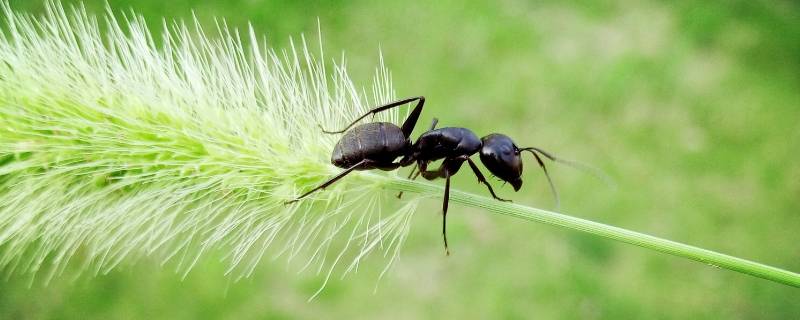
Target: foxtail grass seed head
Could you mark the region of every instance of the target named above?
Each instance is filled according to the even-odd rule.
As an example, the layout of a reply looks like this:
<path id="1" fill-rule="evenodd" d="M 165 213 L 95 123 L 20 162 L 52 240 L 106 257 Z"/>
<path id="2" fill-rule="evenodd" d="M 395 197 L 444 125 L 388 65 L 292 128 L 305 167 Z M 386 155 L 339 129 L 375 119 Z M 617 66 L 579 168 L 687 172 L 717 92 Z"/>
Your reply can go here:
<path id="1" fill-rule="evenodd" d="M 328 70 L 322 52 L 313 53 L 304 38 L 279 51 L 271 48 L 251 29 L 243 33 L 228 29 L 222 22 L 211 36 L 196 22 L 165 22 L 163 35 L 154 36 L 139 15 L 108 13 L 100 17 L 88 14 L 83 8 L 48 2 L 42 17 L 13 11 L 7 2 L 0 1 L 0 115 L 0 267 L 9 273 L 44 274 L 46 281 L 61 274 L 71 262 L 94 274 L 105 274 L 118 265 L 153 256 L 185 273 L 210 252 L 224 257 L 236 277 L 248 276 L 265 256 L 308 260 L 293 264 L 327 276 L 354 271 L 365 256 L 379 250 L 390 266 L 405 239 L 417 201 L 391 202 L 398 207 L 391 212 L 381 212 L 392 193 L 381 190 L 382 175 L 354 173 L 339 183 L 296 204 L 285 206 L 284 202 L 315 186 L 340 170 L 330 165 L 330 152 L 339 136 L 324 135 L 318 127 L 337 128 L 374 105 L 394 99 L 389 73 L 380 64 L 369 96 L 351 81 L 341 60 Z M 397 122 L 396 111 L 377 116 L 381 120 Z"/>
<path id="2" fill-rule="evenodd" d="M 299 271 L 313 271 L 328 278 L 353 272 L 370 253 L 379 253 L 387 263 L 382 276 L 398 257 L 419 198 L 406 196 L 402 202 L 392 198 L 399 190 L 422 197 L 443 195 L 441 185 L 399 178 L 394 172 L 356 172 L 326 189 L 288 207 L 285 203 L 341 171 L 329 163 L 331 152 L 339 136 L 325 134 L 318 128 L 341 128 L 370 107 L 394 100 L 391 81 L 381 61 L 369 96 L 349 79 L 342 60 L 327 70 L 322 52 L 313 53 L 304 38 L 281 51 L 270 48 L 251 28 L 243 34 L 225 27 L 224 21 L 208 36 L 198 23 L 165 22 L 162 35 L 154 36 L 140 16 L 132 13 L 117 15 L 110 10 L 102 17 L 87 14 L 83 7 L 65 7 L 49 1 L 42 17 L 13 11 L 7 1 L 0 0 L 0 267 L 7 275 L 22 274 L 49 280 L 65 273 L 66 268 L 103 275 L 118 266 L 148 257 L 170 264 L 185 276 L 199 260 L 211 256 L 224 257 L 235 279 L 250 275 L 264 257 L 282 258 Z M 800 274 L 689 245 L 567 215 L 452 190 L 449 199 L 455 203 L 491 212 L 579 231 L 800 288 Z M 398 122 L 397 110 L 378 114 L 376 120 Z"/>

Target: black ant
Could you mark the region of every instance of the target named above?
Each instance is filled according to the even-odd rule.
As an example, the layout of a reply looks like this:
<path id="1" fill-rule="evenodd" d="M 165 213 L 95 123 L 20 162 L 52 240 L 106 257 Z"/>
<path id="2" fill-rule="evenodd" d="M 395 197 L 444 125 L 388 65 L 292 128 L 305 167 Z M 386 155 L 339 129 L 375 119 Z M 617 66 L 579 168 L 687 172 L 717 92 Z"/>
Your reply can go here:
<path id="1" fill-rule="evenodd" d="M 373 109 L 358 118 L 341 131 L 322 131 L 330 134 L 345 133 L 333 149 L 331 160 L 332 164 L 345 170 L 317 187 L 288 202 L 293 203 L 334 183 L 353 171 L 378 169 L 389 171 L 416 163 L 408 178 L 414 179 L 420 174 L 428 180 L 442 178 L 446 179 L 443 203 L 443 218 L 442 233 L 447 254 L 449 254 L 446 233 L 446 217 L 449 200 L 450 178 L 459 171 L 463 163 L 467 162 L 480 183 L 485 184 L 493 198 L 502 201 L 510 201 L 498 197 L 470 156 L 480 152 L 480 160 L 492 174 L 502 180 L 511 184 L 516 192 L 522 185 L 521 175 L 523 167 L 521 157 L 523 150 L 533 154 L 546 176 L 558 204 L 558 196 L 540 154 L 554 161 L 562 161 L 546 152 L 536 147 L 518 148 L 509 137 L 497 133 L 488 135 L 480 139 L 470 130 L 465 128 L 451 127 L 436 129 L 437 119 L 433 120 L 429 130 L 425 132 L 412 144 L 410 136 L 420 116 L 425 100 L 423 96 L 399 100 Z M 362 124 L 350 129 L 358 122 L 368 116 L 415 101 L 418 101 L 400 128 L 390 122 L 374 122 Z M 427 170 L 428 163 L 443 159 L 441 166 L 435 170 Z"/>

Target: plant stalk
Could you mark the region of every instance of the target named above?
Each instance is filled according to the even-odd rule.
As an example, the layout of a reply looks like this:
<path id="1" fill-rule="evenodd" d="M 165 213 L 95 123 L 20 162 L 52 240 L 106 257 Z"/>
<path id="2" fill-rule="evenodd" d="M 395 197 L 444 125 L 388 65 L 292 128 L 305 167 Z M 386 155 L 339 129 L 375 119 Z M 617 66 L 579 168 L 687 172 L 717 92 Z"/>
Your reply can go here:
<path id="1" fill-rule="evenodd" d="M 730 270 L 795 287 L 800 287 L 800 274 L 759 263 L 697 247 L 649 235 L 584 219 L 544 210 L 507 202 L 497 201 L 493 199 L 457 190 L 451 189 L 450 194 L 450 201 L 466 206 L 485 209 L 493 213 L 500 214 L 584 232 L 598 236 L 701 262 L 711 266 Z M 443 187 L 429 183 L 398 178 L 379 176 L 385 179 L 385 187 L 392 190 L 424 194 L 443 194 Z"/>

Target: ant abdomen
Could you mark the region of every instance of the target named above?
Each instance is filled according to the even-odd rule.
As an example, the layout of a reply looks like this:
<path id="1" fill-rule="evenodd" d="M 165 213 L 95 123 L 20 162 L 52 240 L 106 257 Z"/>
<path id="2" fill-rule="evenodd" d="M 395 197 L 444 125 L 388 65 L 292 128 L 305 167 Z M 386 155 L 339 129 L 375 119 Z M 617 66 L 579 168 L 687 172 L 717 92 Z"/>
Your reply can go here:
<path id="1" fill-rule="evenodd" d="M 361 162 L 364 159 L 370 159 L 377 164 L 391 163 L 397 158 L 405 155 L 410 146 L 410 140 L 405 136 L 400 127 L 392 123 L 384 122 L 374 122 L 360 125 L 353 128 L 346 132 L 334 147 L 331 158 L 331 163 L 338 167 L 346 169 Z M 371 169 L 369 168 L 355 168 L 358 170 Z"/>

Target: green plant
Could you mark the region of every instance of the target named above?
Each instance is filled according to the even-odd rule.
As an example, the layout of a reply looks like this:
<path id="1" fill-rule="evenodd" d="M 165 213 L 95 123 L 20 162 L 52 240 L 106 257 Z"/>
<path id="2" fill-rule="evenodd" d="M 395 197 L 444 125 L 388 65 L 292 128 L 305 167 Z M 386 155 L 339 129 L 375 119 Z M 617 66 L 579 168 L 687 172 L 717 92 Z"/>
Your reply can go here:
<path id="1" fill-rule="evenodd" d="M 309 257 L 305 267 L 330 276 L 337 269 L 345 274 L 357 269 L 360 260 L 378 249 L 390 258 L 386 270 L 397 257 L 420 197 L 441 196 L 441 188 L 426 182 L 409 181 L 391 173 L 358 173 L 296 205 L 285 206 L 283 202 L 313 187 L 340 170 L 328 164 L 329 153 L 338 137 L 322 134 L 316 125 L 338 128 L 370 106 L 393 99 L 388 71 L 378 68 L 370 99 L 351 82 L 341 61 L 328 75 L 322 53 L 312 54 L 305 41 L 280 53 L 260 45 L 252 29 L 244 36 L 221 25 L 215 37 L 208 37 L 198 24 L 171 23 L 161 38 L 153 38 L 140 17 L 130 15 L 119 21 L 110 13 L 103 24 L 80 8 L 68 9 L 49 3 L 45 17 L 34 17 L 15 12 L 2 2 L 6 30 L 0 39 L 0 201 L 0 265 L 10 272 L 46 274 L 46 279 L 59 275 L 73 258 L 94 274 L 105 273 L 121 263 L 145 256 L 156 256 L 187 273 L 203 254 L 214 251 L 226 256 L 238 277 L 250 274 L 270 246 L 274 255 L 288 258 Z M 487 198 L 455 191 L 452 201 L 504 214 L 578 230 L 800 287 L 800 275 L 791 272 L 638 233 L 525 206 L 497 202 Z M 388 190 L 418 194 L 399 203 Z M 388 113 L 380 118 L 397 123 L 398 113 Z M 381 212 L 386 206 L 395 206 L 391 213 Z"/>

